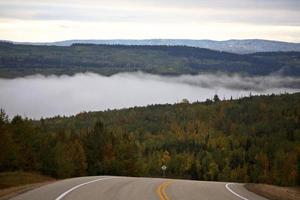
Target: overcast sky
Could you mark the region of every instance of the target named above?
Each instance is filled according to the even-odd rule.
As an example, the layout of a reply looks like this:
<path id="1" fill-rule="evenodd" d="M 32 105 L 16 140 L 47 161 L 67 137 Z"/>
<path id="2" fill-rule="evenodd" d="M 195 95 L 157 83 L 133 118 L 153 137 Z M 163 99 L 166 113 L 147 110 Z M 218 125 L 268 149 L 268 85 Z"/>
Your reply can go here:
<path id="1" fill-rule="evenodd" d="M 148 39 L 159 38 L 182 39 L 211 39 L 218 40 L 256 38 L 296 42 L 300 42 L 300 0 L 130 0 L 16 0 L 0 0 L 0 39 L 18 41 L 55 41 L 71 39 Z"/>

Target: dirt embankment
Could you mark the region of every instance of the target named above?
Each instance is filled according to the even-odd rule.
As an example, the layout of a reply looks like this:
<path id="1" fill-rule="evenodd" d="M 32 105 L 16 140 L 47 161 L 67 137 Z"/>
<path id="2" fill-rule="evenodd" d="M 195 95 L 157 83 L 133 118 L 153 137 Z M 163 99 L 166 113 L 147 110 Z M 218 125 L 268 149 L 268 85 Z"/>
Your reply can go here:
<path id="1" fill-rule="evenodd" d="M 245 187 L 250 191 L 265 197 L 271 200 L 300 200 L 300 187 L 281 187 L 272 185 L 262 184 L 246 184 Z"/>
<path id="2" fill-rule="evenodd" d="M 55 181 L 53 178 L 41 175 L 37 173 L 27 172 L 3 172 L 5 173 L 0 173 L 0 200 L 5 200 L 22 193 L 27 191 Z"/>

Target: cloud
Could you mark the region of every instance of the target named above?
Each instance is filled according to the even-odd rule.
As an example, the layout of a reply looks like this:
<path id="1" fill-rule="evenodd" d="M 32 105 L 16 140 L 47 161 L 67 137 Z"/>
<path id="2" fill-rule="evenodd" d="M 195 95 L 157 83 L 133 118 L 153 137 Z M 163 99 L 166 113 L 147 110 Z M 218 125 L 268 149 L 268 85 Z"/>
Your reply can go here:
<path id="1" fill-rule="evenodd" d="M 57 115 L 73 115 L 83 111 L 95 111 L 119 108 L 126 108 L 136 106 L 143 106 L 151 104 L 172 103 L 180 102 L 184 97 L 190 101 L 204 101 L 208 98 L 212 98 L 214 94 L 218 94 L 220 98 L 237 98 L 251 94 L 265 94 L 291 92 L 300 92 L 300 78 L 294 78 L 274 76 L 260 77 L 243 77 L 236 75 L 231 76 L 223 74 L 204 74 L 195 76 L 187 75 L 173 77 L 153 75 L 138 72 L 136 73 L 122 73 L 107 77 L 91 73 L 80 73 L 73 76 L 54 76 L 56 75 L 46 76 L 38 75 L 12 79 L 0 79 L 0 108 L 4 108 L 11 117 L 18 114 L 37 119 L 41 117 L 49 117 Z"/>
<path id="2" fill-rule="evenodd" d="M 263 24 L 290 25 L 299 26 L 299 13 L 300 5 L 299 1 L 269 1 L 242 1 L 230 0 L 225 2 L 217 0 L 213 1 L 154 1 L 104 1 L 98 2 L 89 0 L 91 1 L 62 1 L 58 2 L 54 1 L 25 1 L 0 2 L 1 8 L 0 16 L 4 18 L 38 20 L 59 20 L 82 21 L 128 22 L 136 21 L 147 22 L 153 22 L 157 21 L 162 22 L 179 22 L 183 21 L 206 22 L 248 23 L 255 24 Z"/>
<path id="3" fill-rule="evenodd" d="M 261 91 L 263 92 L 271 89 L 278 89 L 283 88 L 300 89 L 300 78 L 296 77 L 289 77 L 277 75 L 261 76 L 242 76 L 238 74 L 225 74 L 221 73 L 213 74 L 186 75 L 176 76 L 163 76 L 146 74 L 142 72 L 138 72 L 136 73 L 122 73 L 115 75 L 119 77 L 136 78 L 143 80 L 148 80 L 148 79 L 160 81 L 165 82 L 187 84 L 193 86 L 212 89 L 219 88 L 223 88 L 233 90 L 246 90 L 258 92 Z"/>
<path id="4" fill-rule="evenodd" d="M 220 0 L 203 1 L 189 0 L 166 0 L 162 1 L 156 0 L 103 0 L 99 1 L 93 0 L 45 0 L 41 1 L 33 0 L 18 0 L 0 1 L 0 39 L 23 41 L 37 41 L 42 42 L 69 39 L 126 39 L 130 38 L 135 39 L 148 38 L 215 39 L 219 40 L 230 39 L 260 38 L 265 39 L 284 40 L 294 42 L 300 42 L 300 1 L 296 0 L 249 0 L 245 1 L 235 0 L 230 0 L 226 1 Z M 59 28 L 63 24 L 70 27 L 68 32 Z M 8 21 L 12 26 L 7 26 L 3 21 Z M 37 30 L 31 30 L 33 26 Z"/>

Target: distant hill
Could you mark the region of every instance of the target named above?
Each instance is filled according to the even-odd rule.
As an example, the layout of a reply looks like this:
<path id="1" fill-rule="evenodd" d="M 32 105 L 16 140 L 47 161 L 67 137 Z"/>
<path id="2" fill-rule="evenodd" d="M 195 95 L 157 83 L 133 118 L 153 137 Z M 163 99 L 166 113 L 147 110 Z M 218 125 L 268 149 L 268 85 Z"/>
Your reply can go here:
<path id="1" fill-rule="evenodd" d="M 10 43 L 2 42 L 0 45 L 0 77 L 14 77 L 34 74 L 38 73 L 45 74 L 71 74 L 88 71 L 98 73 L 104 75 L 109 75 L 121 72 L 143 71 L 149 73 L 165 75 L 174 75 L 223 72 L 224 73 L 235 73 L 251 75 L 267 75 L 276 73 L 281 75 L 294 76 L 300 76 L 300 52 L 270 52 L 249 54 L 243 55 L 200 48 L 181 46 L 144 46 L 138 45 L 134 46 L 116 45 L 74 44 L 70 46 L 25 45 L 17 45 Z"/>
<path id="2" fill-rule="evenodd" d="M 146 40 L 69 40 L 50 43 L 30 43 L 28 44 L 46 45 L 69 46 L 76 43 L 95 44 L 123 45 L 158 45 L 181 46 L 185 46 L 194 47 L 205 48 L 213 50 L 230 52 L 235 53 L 243 54 L 259 52 L 265 52 L 284 51 L 282 52 L 291 51 L 300 51 L 300 43 L 291 43 L 278 41 L 264 40 L 257 39 L 237 40 L 216 41 L 212 40 L 199 40 L 177 39 L 148 39 Z"/>

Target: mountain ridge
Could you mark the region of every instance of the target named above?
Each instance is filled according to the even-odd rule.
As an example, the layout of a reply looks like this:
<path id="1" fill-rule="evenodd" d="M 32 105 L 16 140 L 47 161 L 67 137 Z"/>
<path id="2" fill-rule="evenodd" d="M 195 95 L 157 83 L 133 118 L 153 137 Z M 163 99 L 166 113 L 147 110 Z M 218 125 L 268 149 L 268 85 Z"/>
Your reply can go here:
<path id="1" fill-rule="evenodd" d="M 13 77 L 36 74 L 74 74 L 80 72 L 93 72 L 104 75 L 110 75 L 121 72 L 126 72 L 141 71 L 154 74 L 167 75 L 173 75 L 192 74 L 221 72 L 230 74 L 235 73 L 250 75 L 267 75 L 279 73 L 288 76 L 300 76 L 300 70 L 299 66 L 300 60 L 300 52 L 269 52 L 249 54 L 237 54 L 201 48 L 182 46 L 158 46 L 150 45 L 146 46 L 140 45 L 107 45 L 85 44 L 74 44 L 70 46 L 22 45 L 0 42 L 0 77 Z"/>
<path id="2" fill-rule="evenodd" d="M 188 39 L 142 39 L 138 40 L 134 39 L 113 39 L 109 40 L 87 39 L 75 39 L 73 40 L 67 40 L 52 42 L 36 42 L 38 43 L 30 42 L 19 42 L 7 41 L 16 44 L 44 45 L 65 46 L 70 46 L 75 43 L 94 44 L 122 45 L 142 45 L 157 46 L 155 45 L 164 46 L 164 45 L 171 46 L 187 46 L 192 47 L 205 48 L 218 51 L 222 51 L 241 54 L 246 54 L 260 52 L 265 52 L 284 51 L 282 52 L 291 51 L 300 51 L 300 43 L 260 39 L 238 39 L 222 40 L 220 41 L 216 40 L 204 39 L 200 40 Z"/>

